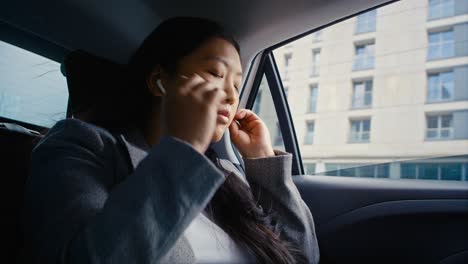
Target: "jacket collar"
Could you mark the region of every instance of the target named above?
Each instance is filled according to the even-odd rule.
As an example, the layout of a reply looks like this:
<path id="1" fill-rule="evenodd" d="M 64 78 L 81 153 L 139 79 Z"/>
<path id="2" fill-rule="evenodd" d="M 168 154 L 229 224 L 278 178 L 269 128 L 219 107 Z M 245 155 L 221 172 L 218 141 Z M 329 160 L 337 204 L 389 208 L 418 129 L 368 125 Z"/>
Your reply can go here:
<path id="1" fill-rule="evenodd" d="M 151 147 L 147 144 L 140 130 L 134 128 L 126 130 L 120 136 L 126 148 L 130 158 L 131 165 L 133 170 L 135 170 L 139 163 L 147 156 L 149 151 Z M 212 160 L 218 168 L 222 168 L 227 174 L 232 173 L 239 177 L 244 183 L 250 186 L 245 176 L 240 169 L 230 162 L 224 159 L 220 159 L 216 156 L 215 152 L 210 149 L 207 153 L 207 156 L 217 160 Z"/>
<path id="2" fill-rule="evenodd" d="M 138 165 L 147 155 L 150 148 L 146 142 L 142 134 L 138 129 L 134 128 L 135 129 L 129 129 L 122 133 L 120 137 L 124 144 L 128 152 L 133 169 L 135 169 Z"/>

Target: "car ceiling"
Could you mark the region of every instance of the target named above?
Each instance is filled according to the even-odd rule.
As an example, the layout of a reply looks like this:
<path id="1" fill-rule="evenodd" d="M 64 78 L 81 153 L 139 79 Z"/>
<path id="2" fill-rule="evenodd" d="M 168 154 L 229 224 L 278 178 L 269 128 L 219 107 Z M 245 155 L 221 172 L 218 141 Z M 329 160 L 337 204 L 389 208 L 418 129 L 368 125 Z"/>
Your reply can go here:
<path id="1" fill-rule="evenodd" d="M 239 0 L 235 1 L 203 0 L 196 1 L 188 0 L 155 1 L 147 0 L 100 0 L 45 0 L 41 1 L 31 0 L 11 0 L 2 2 L 0 10 L 0 20 L 37 36 L 69 50 L 81 49 L 117 62 L 125 63 L 133 52 L 158 23 L 167 18 L 175 16 L 195 16 L 209 18 L 217 21 L 233 32 L 241 45 L 243 65 L 246 65 L 259 51 L 295 36 L 364 10 L 390 1 L 386 0 L 282 0 Z"/>

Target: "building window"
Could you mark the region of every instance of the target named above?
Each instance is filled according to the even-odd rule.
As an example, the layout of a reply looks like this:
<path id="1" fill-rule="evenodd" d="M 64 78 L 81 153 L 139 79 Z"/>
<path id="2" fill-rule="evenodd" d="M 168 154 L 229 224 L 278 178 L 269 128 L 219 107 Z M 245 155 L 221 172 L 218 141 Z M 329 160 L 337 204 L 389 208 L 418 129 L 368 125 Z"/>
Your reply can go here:
<path id="1" fill-rule="evenodd" d="M 455 7 L 454 0 L 429 0 L 429 17 L 428 15 L 429 20 L 436 19 L 453 16 L 454 15 Z"/>
<path id="2" fill-rule="evenodd" d="M 316 166 L 316 164 L 314 163 L 305 163 L 304 165 L 305 173 L 311 175 L 315 174 Z"/>
<path id="3" fill-rule="evenodd" d="M 352 109 L 353 108 L 366 108 L 371 106 L 372 104 L 372 95 L 373 81 L 371 80 L 367 80 L 365 81 L 357 81 L 353 83 Z"/>
<path id="4" fill-rule="evenodd" d="M 355 168 L 361 166 L 365 165 L 363 164 L 355 164 L 335 163 L 326 163 L 325 166 L 325 172 L 322 174 L 329 176 L 336 176 L 355 177 L 356 173 Z"/>
<path id="5" fill-rule="evenodd" d="M 468 164 L 458 163 L 401 163 L 401 178 L 406 179 L 414 179 L 437 180 L 447 180 L 458 181 L 467 180 L 466 175 L 467 173 L 466 168 Z"/>
<path id="6" fill-rule="evenodd" d="M 310 86 L 309 102 L 308 107 L 308 112 L 311 113 L 316 112 L 317 104 L 318 87 L 317 84 L 314 84 Z"/>
<path id="7" fill-rule="evenodd" d="M 455 53 L 454 36 L 453 28 L 445 31 L 429 33 L 429 37 L 428 58 L 430 60 L 439 59 L 453 57 Z"/>
<path id="8" fill-rule="evenodd" d="M 401 178 L 408 179 L 415 179 L 417 174 L 417 166 L 416 164 L 404 163 L 400 165 L 401 177 Z"/>
<path id="9" fill-rule="evenodd" d="M 311 76 L 317 76 L 319 75 L 320 65 L 320 59 L 321 51 L 319 50 L 313 50 L 312 53 L 312 59 Z"/>
<path id="10" fill-rule="evenodd" d="M 312 35 L 312 41 L 315 42 L 321 42 L 322 40 L 323 34 L 323 30 L 321 30 L 314 32 Z"/>
<path id="11" fill-rule="evenodd" d="M 355 31 L 356 34 L 370 32 L 374 32 L 376 29 L 376 11 L 375 9 L 357 16 L 356 30 Z"/>
<path id="12" fill-rule="evenodd" d="M 274 142 L 274 145 L 277 146 L 283 145 L 283 138 L 281 130 L 279 123 L 276 123 L 276 134 Z"/>
<path id="13" fill-rule="evenodd" d="M 438 178 L 441 180 L 452 180 L 459 181 L 465 178 L 466 180 L 466 167 L 465 170 L 465 177 L 462 176 L 463 172 L 463 164 L 459 163 L 448 163 L 446 164 L 440 164 L 439 167 L 439 173 Z"/>
<path id="14" fill-rule="evenodd" d="M 313 121 L 307 121 L 306 126 L 306 133 L 304 141 L 304 144 L 309 145 L 309 144 L 313 144 L 314 132 L 315 125 Z"/>
<path id="15" fill-rule="evenodd" d="M 292 53 L 288 53 L 284 55 L 284 80 L 288 80 L 289 79 L 291 63 L 292 57 Z"/>
<path id="16" fill-rule="evenodd" d="M 370 140 L 370 132 L 371 120 L 369 119 L 362 119 L 358 120 L 351 120 L 350 143 L 362 143 L 369 142 Z"/>
<path id="17" fill-rule="evenodd" d="M 353 70 L 361 70 L 370 69 L 374 68 L 374 49 L 375 45 L 374 43 L 370 43 L 368 44 L 356 45 L 355 48 L 355 57 L 353 66 Z"/>
<path id="18" fill-rule="evenodd" d="M 453 71 L 447 71 L 449 72 L 444 72 L 432 74 L 428 74 L 428 89 L 427 98 L 428 102 L 449 101 L 454 99 L 454 76 Z"/>
<path id="19" fill-rule="evenodd" d="M 376 178 L 389 178 L 390 170 L 390 164 L 373 164 L 369 165 L 363 164 L 357 164 L 335 163 L 326 163 L 325 165 L 326 171 L 323 175 L 334 176 L 353 177 Z"/>
<path id="20" fill-rule="evenodd" d="M 441 114 L 439 115 L 429 115 L 425 118 L 427 118 L 427 122 L 426 139 L 430 140 L 445 139 L 449 139 L 453 137 L 453 114 Z"/>

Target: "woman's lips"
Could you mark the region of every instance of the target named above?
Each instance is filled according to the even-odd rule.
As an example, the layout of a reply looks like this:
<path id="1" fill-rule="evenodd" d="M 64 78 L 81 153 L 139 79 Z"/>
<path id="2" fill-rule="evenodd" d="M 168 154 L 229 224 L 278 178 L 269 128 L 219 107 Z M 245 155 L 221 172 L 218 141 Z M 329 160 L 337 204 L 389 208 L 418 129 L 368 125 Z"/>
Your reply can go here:
<path id="1" fill-rule="evenodd" d="M 228 117 L 229 117 L 229 111 L 227 110 L 219 110 L 218 113 L 218 115 L 222 115 Z"/>
<path id="2" fill-rule="evenodd" d="M 217 117 L 217 121 L 220 123 L 226 124 L 229 123 L 229 111 L 225 110 L 219 110 L 218 113 Z"/>

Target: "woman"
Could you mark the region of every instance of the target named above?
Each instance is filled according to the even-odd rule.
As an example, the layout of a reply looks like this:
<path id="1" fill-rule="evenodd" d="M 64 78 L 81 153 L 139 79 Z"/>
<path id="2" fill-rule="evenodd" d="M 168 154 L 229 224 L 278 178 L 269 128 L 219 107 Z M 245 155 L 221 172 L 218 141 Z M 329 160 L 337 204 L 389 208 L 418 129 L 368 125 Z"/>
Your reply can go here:
<path id="1" fill-rule="evenodd" d="M 291 180 L 291 155 L 272 149 L 268 131 L 264 123 L 250 110 L 237 110 L 242 73 L 238 44 L 216 23 L 199 18 L 173 18 L 160 24 L 135 53 L 128 66 L 132 86 L 123 97 L 126 104 L 103 115 L 104 109 L 96 108 L 87 113 L 87 122 L 71 119 L 58 122 L 35 148 L 32 159 L 32 174 L 27 184 L 25 228 L 33 262 L 104 263 L 317 263 L 319 253 L 311 214 Z M 243 157 L 246 167 L 246 178 L 228 161 L 219 159 L 209 147 L 210 143 L 219 141 L 228 128 L 231 138 Z M 118 100 L 110 95 L 112 101 Z"/>

